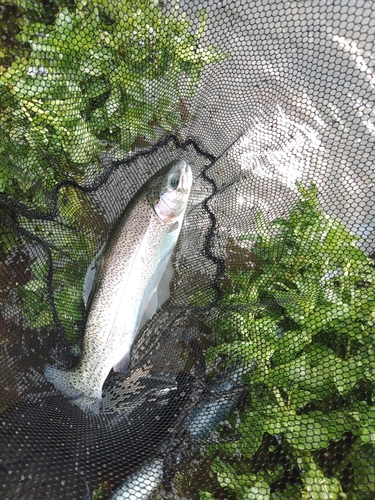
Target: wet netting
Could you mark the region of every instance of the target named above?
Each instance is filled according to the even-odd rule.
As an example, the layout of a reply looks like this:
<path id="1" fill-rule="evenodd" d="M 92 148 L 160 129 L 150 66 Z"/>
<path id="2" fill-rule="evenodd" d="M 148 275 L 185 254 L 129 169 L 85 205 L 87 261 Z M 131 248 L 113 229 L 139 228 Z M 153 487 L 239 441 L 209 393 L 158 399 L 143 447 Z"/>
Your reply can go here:
<path id="1" fill-rule="evenodd" d="M 2 0 L 0 14 L 0 498 L 12 500 L 238 499 L 369 500 L 375 499 L 375 168 L 375 14 L 373 1 L 353 0 L 244 1 L 152 0 Z"/>

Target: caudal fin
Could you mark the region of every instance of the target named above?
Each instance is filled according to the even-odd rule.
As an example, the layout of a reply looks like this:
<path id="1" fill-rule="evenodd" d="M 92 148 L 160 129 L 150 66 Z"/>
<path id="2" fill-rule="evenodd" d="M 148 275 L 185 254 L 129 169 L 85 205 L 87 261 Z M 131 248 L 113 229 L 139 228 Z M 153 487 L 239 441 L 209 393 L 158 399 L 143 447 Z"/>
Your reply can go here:
<path id="1" fill-rule="evenodd" d="M 84 411 L 90 414 L 98 414 L 100 406 L 101 398 L 88 396 L 83 390 L 78 389 L 73 385 L 71 380 L 72 372 L 63 370 L 47 365 L 44 372 L 44 375 L 48 382 L 52 383 L 55 387 L 58 390 Z"/>

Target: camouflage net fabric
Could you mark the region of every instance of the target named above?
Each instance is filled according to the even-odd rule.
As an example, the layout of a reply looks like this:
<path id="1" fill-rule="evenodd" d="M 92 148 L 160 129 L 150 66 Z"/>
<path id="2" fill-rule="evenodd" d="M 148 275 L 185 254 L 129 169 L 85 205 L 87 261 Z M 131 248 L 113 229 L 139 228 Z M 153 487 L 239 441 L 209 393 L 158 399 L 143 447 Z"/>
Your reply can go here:
<path id="1" fill-rule="evenodd" d="M 191 1 L 165 2 L 134 0 L 38 1 L 7 0 L 0 7 L 0 305 L 0 499 L 182 499 L 211 500 L 327 499 L 370 500 L 375 498 L 375 147 L 375 84 L 374 9 L 372 1 Z M 133 344 L 130 367 L 123 373 L 111 372 L 105 382 L 99 415 L 87 414 L 49 383 L 43 374 L 47 365 L 69 370 L 80 360 L 86 320 L 103 249 L 122 213 L 148 180 L 173 160 L 186 160 L 193 170 L 193 185 L 181 233 L 173 255 L 169 298 L 141 330 Z"/>

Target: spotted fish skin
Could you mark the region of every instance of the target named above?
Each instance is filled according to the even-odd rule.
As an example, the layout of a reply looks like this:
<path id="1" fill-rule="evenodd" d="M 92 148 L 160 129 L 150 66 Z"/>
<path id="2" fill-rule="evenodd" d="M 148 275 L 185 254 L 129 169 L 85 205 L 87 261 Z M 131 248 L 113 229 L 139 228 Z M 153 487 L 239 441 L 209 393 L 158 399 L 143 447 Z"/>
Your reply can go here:
<path id="1" fill-rule="evenodd" d="M 104 252 L 95 291 L 90 306 L 85 329 L 82 358 L 75 369 L 64 371 L 48 365 L 45 370 L 45 378 L 84 411 L 94 414 L 99 413 L 103 385 L 111 369 L 125 370 L 129 362 L 131 347 L 140 328 L 154 313 L 157 307 L 157 288 L 169 262 L 180 232 L 192 184 L 192 174 L 190 166 L 187 162 L 180 160 L 169 165 L 160 173 L 153 177 L 135 197 L 121 218 Z"/>

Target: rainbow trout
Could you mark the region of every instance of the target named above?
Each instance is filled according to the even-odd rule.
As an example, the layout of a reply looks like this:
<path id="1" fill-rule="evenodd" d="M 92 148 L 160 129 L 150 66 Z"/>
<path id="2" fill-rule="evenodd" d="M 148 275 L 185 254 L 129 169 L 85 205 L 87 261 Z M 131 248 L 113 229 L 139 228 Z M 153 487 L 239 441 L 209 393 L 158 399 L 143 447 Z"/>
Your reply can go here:
<path id="1" fill-rule="evenodd" d="M 111 369 L 122 371 L 126 369 L 130 360 L 130 350 L 138 332 L 143 325 L 155 312 L 158 306 L 158 286 L 166 269 L 177 241 L 186 209 L 192 183 L 192 172 L 188 163 L 181 160 L 170 164 L 152 178 L 134 198 L 120 220 L 104 251 L 94 294 L 90 306 L 86 324 L 83 345 L 83 353 L 80 361 L 74 369 L 65 371 L 48 365 L 45 370 L 45 378 L 84 411 L 98 415 L 102 394 L 102 387 Z"/>

